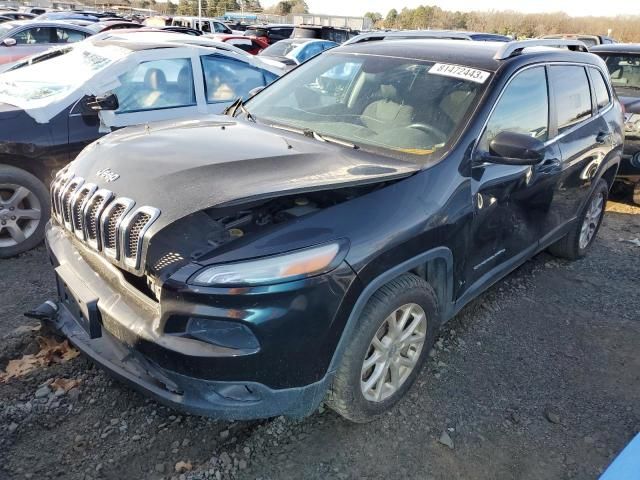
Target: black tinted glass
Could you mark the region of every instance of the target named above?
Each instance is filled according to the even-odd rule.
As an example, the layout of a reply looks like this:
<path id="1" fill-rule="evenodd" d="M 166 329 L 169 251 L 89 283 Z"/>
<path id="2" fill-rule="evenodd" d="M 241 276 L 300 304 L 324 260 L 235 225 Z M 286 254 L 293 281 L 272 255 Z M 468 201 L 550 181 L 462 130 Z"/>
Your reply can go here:
<path id="1" fill-rule="evenodd" d="M 579 66 L 552 66 L 550 69 L 550 81 L 553 86 L 555 94 L 556 109 L 558 118 L 558 128 L 560 131 L 591 116 L 591 97 L 589 85 L 585 69 Z"/>
<path id="2" fill-rule="evenodd" d="M 499 132 L 508 131 L 526 134 L 544 141 L 548 139 L 548 95 L 545 69 L 540 67 L 525 70 L 517 74 L 505 89 L 490 118 L 480 143 L 480 149 L 486 152 L 491 141 Z"/>

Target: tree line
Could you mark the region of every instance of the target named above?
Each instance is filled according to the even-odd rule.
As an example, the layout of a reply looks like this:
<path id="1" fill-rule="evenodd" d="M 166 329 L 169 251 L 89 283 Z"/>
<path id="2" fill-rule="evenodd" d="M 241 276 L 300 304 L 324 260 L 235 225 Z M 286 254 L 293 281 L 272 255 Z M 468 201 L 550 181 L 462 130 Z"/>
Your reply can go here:
<path id="1" fill-rule="evenodd" d="M 239 11 L 243 9 L 248 12 L 262 12 L 262 8 L 259 0 L 201 0 L 202 15 L 208 17 L 216 17 L 224 15 L 225 12 L 234 11 Z M 166 13 L 188 16 L 198 16 L 198 0 L 179 0 L 176 10 Z M 167 4 L 172 3 L 168 0 Z"/>
<path id="2" fill-rule="evenodd" d="M 447 29 L 477 31 L 507 35 L 517 38 L 528 38 L 557 33 L 577 33 L 607 35 L 609 31 L 616 40 L 622 42 L 640 42 L 640 16 L 624 16 L 572 17 L 563 12 L 526 14 L 513 11 L 479 11 L 465 12 L 444 10 L 440 7 L 423 5 L 413 9 L 403 8 L 400 12 L 392 8 L 385 17 L 376 12 L 367 12 L 365 16 L 371 18 L 376 28 L 397 29 Z"/>
<path id="3" fill-rule="evenodd" d="M 309 13 L 308 5 L 305 0 L 285 0 L 279 2 L 275 5 L 266 9 L 264 13 L 280 15 L 297 14 Z"/>

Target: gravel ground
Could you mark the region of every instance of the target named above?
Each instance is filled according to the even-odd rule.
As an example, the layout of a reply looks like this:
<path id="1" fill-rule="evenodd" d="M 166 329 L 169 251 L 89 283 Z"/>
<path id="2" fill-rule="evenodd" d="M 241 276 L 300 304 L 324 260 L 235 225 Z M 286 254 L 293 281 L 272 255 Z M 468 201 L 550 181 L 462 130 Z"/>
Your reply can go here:
<path id="1" fill-rule="evenodd" d="M 467 307 L 445 327 L 427 365 L 408 397 L 386 416 L 368 425 L 352 425 L 324 408 L 301 422 L 280 418 L 257 422 L 224 422 L 183 415 L 148 400 L 111 379 L 80 356 L 68 362 L 37 369 L 29 375 L 0 384 L 0 479 L 200 479 L 206 478 L 285 479 L 417 478 L 422 479 L 595 479 L 640 428 L 640 294 L 640 247 L 624 240 L 640 239 L 640 208 L 611 202 L 601 232 L 589 256 L 572 264 L 541 253 Z M 36 324 L 20 315 L 54 294 L 54 286 L 43 247 L 15 259 L 0 261 L 0 371 L 12 359 L 38 351 L 37 333 L 26 327 Z M 57 378 L 80 380 L 80 385 L 66 393 L 48 387 Z"/>

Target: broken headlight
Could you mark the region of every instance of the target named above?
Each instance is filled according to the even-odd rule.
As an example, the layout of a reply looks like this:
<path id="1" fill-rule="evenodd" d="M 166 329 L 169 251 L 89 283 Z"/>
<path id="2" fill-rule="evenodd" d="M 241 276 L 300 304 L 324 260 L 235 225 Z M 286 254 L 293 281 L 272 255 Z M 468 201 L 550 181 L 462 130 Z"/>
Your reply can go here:
<path id="1" fill-rule="evenodd" d="M 326 273 L 337 267 L 346 254 L 346 249 L 342 243 L 332 243 L 288 253 L 239 262 L 211 266 L 204 269 L 195 275 L 189 283 L 204 286 L 244 286 L 267 285 L 291 281 Z"/>

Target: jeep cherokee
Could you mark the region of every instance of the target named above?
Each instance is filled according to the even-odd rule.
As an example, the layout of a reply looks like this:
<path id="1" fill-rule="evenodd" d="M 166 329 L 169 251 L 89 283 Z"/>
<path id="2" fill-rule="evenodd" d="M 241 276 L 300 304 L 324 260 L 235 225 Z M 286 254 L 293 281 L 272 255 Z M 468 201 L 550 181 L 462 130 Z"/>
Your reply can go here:
<path id="1" fill-rule="evenodd" d="M 246 103 L 238 102 L 225 115 L 208 120 L 182 120 L 122 129 L 91 144 L 57 176 L 51 187 L 53 212 L 46 238 L 59 286 L 59 301 L 42 305 L 36 312 L 105 370 L 164 403 L 189 412 L 236 419 L 309 414 L 324 400 L 344 417 L 359 422 L 370 420 L 396 403 L 413 384 L 441 326 L 480 293 L 543 249 L 573 260 L 583 256 L 593 241 L 604 213 L 608 193 L 622 155 L 623 113 L 609 80 L 604 62 L 576 41 L 540 40 L 504 43 L 412 39 L 353 44 L 326 52 L 273 83 Z"/>

